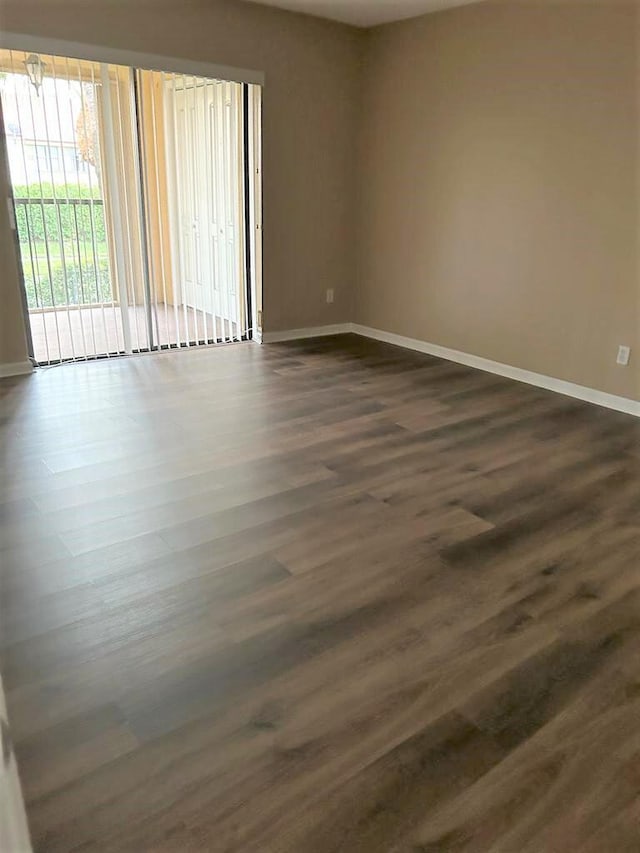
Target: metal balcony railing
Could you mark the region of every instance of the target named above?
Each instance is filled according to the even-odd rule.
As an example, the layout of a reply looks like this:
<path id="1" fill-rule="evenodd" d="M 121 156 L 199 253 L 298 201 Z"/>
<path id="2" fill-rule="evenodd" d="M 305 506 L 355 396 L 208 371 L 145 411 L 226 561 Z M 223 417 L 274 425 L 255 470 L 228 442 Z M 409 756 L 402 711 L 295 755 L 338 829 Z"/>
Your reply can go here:
<path id="1" fill-rule="evenodd" d="M 42 310 L 77 306 L 98 305 L 115 302 L 114 281 L 110 270 L 106 234 L 104 203 L 102 199 L 90 198 L 15 197 L 14 201 L 29 310 Z"/>

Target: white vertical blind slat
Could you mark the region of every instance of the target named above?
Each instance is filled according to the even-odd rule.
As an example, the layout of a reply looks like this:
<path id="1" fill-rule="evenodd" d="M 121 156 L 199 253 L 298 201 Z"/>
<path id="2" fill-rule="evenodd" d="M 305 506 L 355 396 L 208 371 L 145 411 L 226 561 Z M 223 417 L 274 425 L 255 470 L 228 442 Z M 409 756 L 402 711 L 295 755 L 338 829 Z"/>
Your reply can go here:
<path id="1" fill-rule="evenodd" d="M 161 214 L 158 210 L 158 239 L 160 259 L 159 270 L 155 270 L 151 283 L 152 288 L 157 292 L 158 288 L 157 273 L 159 272 L 162 285 L 162 301 L 164 308 L 164 328 L 168 337 L 169 333 L 168 295 L 167 288 L 167 272 L 165 266 L 164 228 Z M 151 80 L 151 100 L 150 109 L 152 129 L 152 138 L 151 142 L 154 152 L 154 180 L 156 199 L 160 199 L 160 179 L 159 172 L 160 166 L 159 159 L 158 120 L 156 106 L 156 80 L 154 74 Z M 160 72 L 160 91 L 164 92 L 164 75 Z M 158 330 L 158 340 L 160 344 L 164 344 L 164 335 L 161 340 Z M 155 253 L 152 251 L 153 260 L 155 265 Z"/>
<path id="2" fill-rule="evenodd" d="M 108 66 L 101 63 L 100 70 L 101 83 L 100 90 L 102 102 L 102 113 L 105 126 L 105 139 L 114 141 L 112 145 L 107 142 L 105 149 L 105 175 L 109 190 L 112 226 L 115 245 L 114 252 L 117 271 L 117 281 L 123 338 L 123 345 L 125 353 L 133 351 L 127 281 L 127 267 L 124 255 L 125 235 L 125 224 L 123 220 L 120 192 L 120 182 L 117 178 L 117 164 L 110 76 Z"/>
<path id="3" fill-rule="evenodd" d="M 121 207 L 124 227 L 121 248 L 126 249 L 125 253 L 128 267 L 128 275 L 125 280 L 125 287 L 129 309 L 129 322 L 132 334 L 132 349 L 139 350 L 145 347 L 145 335 L 141 334 L 140 328 L 145 326 L 144 318 L 140 317 L 137 308 L 136 284 L 140 288 L 143 284 L 136 275 L 135 260 L 134 229 L 141 224 L 131 222 L 131 213 L 135 208 L 132 197 L 133 191 L 125 174 L 124 180 L 118 180 L 121 193 Z M 113 127 L 114 138 L 120 153 L 120 168 L 123 173 L 129 163 L 132 153 L 131 146 L 127 147 L 124 137 L 127 115 L 121 95 L 121 77 L 116 73 L 115 82 L 115 113 L 118 117 L 117 127 Z M 133 314 L 133 327 L 131 327 L 131 314 Z"/>

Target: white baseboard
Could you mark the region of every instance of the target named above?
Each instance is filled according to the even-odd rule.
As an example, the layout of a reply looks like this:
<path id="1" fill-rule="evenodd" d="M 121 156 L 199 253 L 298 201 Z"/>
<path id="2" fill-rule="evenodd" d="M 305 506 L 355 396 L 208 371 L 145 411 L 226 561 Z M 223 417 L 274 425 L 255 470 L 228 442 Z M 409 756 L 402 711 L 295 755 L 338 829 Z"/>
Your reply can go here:
<path id="1" fill-rule="evenodd" d="M 29 360 L 20 362 L 0 364 L 0 378 L 5 378 L 9 377 L 29 374 L 33 372 L 33 365 Z"/>
<path id="2" fill-rule="evenodd" d="M 357 334 L 394 345 L 434 356 L 528 384 L 607 408 L 640 417 L 640 401 L 614 395 L 584 386 L 497 362 L 442 346 L 357 324 L 351 324 L 351 331 Z"/>
<path id="3" fill-rule="evenodd" d="M 273 343 L 304 339 L 348 333 L 353 331 L 353 323 L 342 323 L 316 327 L 310 327 L 283 331 L 263 332 L 262 337 L 262 343 Z"/>
<path id="4" fill-rule="evenodd" d="M 355 323 L 344 323 L 332 325 L 263 333 L 263 343 L 282 342 L 323 336 L 352 333 L 404 348 L 420 352 L 548 390 L 603 407 L 640 417 L 640 401 L 611 394 L 563 380 L 523 369 L 438 345 Z"/>

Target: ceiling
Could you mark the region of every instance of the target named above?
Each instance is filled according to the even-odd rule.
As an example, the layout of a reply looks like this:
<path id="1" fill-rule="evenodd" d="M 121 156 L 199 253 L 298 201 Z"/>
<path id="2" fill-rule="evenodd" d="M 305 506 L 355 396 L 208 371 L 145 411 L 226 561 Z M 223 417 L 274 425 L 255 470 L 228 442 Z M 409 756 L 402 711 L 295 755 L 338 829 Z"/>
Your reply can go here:
<path id="1" fill-rule="evenodd" d="M 335 20 L 361 27 L 368 27 L 416 16 L 456 6 L 460 6 L 482 1 L 480 0 L 252 0 L 263 4 Z"/>

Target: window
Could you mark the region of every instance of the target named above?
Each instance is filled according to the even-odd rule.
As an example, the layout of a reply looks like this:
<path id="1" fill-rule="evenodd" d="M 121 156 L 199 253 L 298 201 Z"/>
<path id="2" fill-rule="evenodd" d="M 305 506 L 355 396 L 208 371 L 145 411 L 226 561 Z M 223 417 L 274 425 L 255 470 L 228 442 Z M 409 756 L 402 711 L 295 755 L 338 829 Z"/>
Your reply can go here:
<path id="1" fill-rule="evenodd" d="M 38 164 L 41 170 L 47 170 L 49 167 L 48 146 L 44 145 L 36 145 Z"/>
<path id="2" fill-rule="evenodd" d="M 63 149 L 63 153 L 65 165 L 67 171 L 75 171 L 77 163 L 75 148 L 68 147 Z"/>

